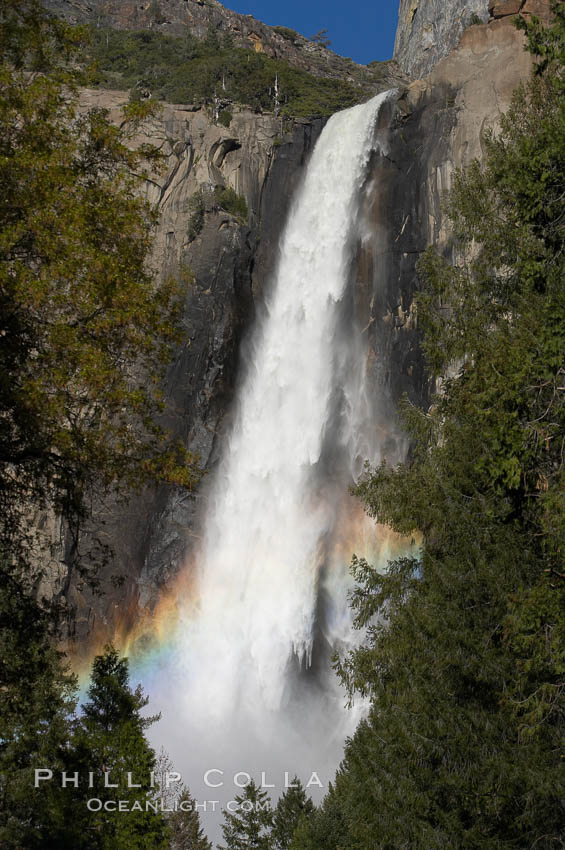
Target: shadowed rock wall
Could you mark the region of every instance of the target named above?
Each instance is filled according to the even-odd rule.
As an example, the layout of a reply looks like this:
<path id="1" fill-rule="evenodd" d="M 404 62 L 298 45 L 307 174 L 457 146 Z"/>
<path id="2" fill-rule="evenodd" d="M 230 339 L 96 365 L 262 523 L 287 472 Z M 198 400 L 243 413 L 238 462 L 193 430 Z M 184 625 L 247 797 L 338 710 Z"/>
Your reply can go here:
<path id="1" fill-rule="evenodd" d="M 371 236 L 359 245 L 358 297 L 364 306 L 363 328 L 369 337 L 373 380 L 383 385 L 394 405 L 404 393 L 415 404 L 427 404 L 429 388 L 419 344 L 419 336 L 413 298 L 419 284 L 416 266 L 420 254 L 431 244 L 450 254 L 448 225 L 442 213 L 442 198 L 451 185 L 454 171 L 482 155 L 482 134 L 488 128 L 497 126 L 501 113 L 507 109 L 514 89 L 530 73 L 531 57 L 525 52 L 523 36 L 506 17 L 467 29 L 456 49 L 439 62 L 431 74 L 400 91 L 396 101 L 391 101 L 381 119 L 389 126 L 386 153 L 374 155 L 364 203 Z"/>
<path id="2" fill-rule="evenodd" d="M 213 468 L 228 417 L 237 377 L 239 345 L 254 317 L 255 305 L 276 262 L 279 240 L 292 195 L 303 173 L 303 167 L 322 127 L 322 121 L 289 123 L 271 114 L 260 115 L 235 109 L 229 128 L 217 124 L 206 110 L 165 104 L 160 115 L 146 122 L 136 142 L 156 145 L 165 157 L 165 167 L 146 181 L 147 198 L 158 205 L 160 220 L 155 236 L 152 262 L 156 275 L 184 276 L 183 269 L 189 268 L 194 279 L 186 287 L 184 319 L 186 339 L 176 352 L 167 377 L 164 424 L 198 456 L 203 469 Z M 190 550 L 206 482 L 193 497 L 171 486 L 136 494 L 128 503 L 111 500 L 94 506 L 92 521 L 84 529 L 82 550 L 107 547 L 112 556 L 97 572 L 103 596 L 96 596 L 84 581 L 73 579 L 68 599 L 72 611 L 70 636 L 79 642 L 93 633 L 106 639 L 118 630 L 126 633 L 141 609 L 152 608 L 162 587 L 175 575 Z M 81 93 L 81 109 L 101 106 L 109 110 L 111 119 L 119 124 L 127 93 L 86 90 Z M 216 186 L 230 187 L 245 199 L 249 212 L 247 222 L 219 208 L 214 192 Z M 51 594 L 60 588 L 65 570 L 50 568 Z M 194 211 L 199 205 L 203 216 L 199 227 L 193 224 Z"/>

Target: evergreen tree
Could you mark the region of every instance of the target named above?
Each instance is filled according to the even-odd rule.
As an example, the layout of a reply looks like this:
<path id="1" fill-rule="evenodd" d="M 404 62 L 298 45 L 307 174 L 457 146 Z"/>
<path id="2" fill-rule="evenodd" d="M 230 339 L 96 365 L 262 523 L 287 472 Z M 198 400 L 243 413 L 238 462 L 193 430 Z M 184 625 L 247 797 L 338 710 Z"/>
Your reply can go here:
<path id="1" fill-rule="evenodd" d="M 89 702 L 80 721 L 74 717 L 75 683 L 51 644 L 56 640 L 57 606 L 35 602 L 41 571 L 35 567 L 28 528 L 32 509 L 51 506 L 65 519 L 77 542 L 79 526 L 93 494 L 157 477 L 190 486 L 194 470 L 191 457 L 164 434 L 155 422 L 162 405 L 157 386 L 179 328 L 181 290 L 173 282 L 157 282 L 148 265 L 155 212 L 136 194 L 144 159 L 154 156 L 149 148 L 133 153 L 128 143 L 148 108 L 135 103 L 126 109 L 121 129 L 111 125 L 105 110 L 78 111 L 76 52 L 85 45 L 85 33 L 51 17 L 37 0 L 5 0 L 0 11 L 0 456 L 0 776 L 0 842 L 3 847 L 87 850 L 104 847 L 165 847 L 163 817 L 140 814 L 92 814 L 85 808 L 87 788 L 61 787 L 59 771 L 86 773 L 106 765 L 142 773 L 142 789 L 132 792 L 121 787 L 111 794 L 143 802 L 149 794 L 149 776 L 154 756 L 142 734 L 148 722 L 139 715 L 145 703 L 142 693 L 129 690 L 126 665 L 112 651 L 96 661 Z M 34 789 L 34 768 L 50 768 L 55 778 Z"/>
<path id="2" fill-rule="evenodd" d="M 524 23 L 532 50 L 542 58 L 532 81 L 517 92 L 497 134 L 486 136 L 486 160 L 456 175 L 448 209 L 453 223 L 455 265 L 429 250 L 419 265 L 424 289 L 417 302 L 431 374 L 442 379 L 441 390 L 426 413 L 404 405 L 405 419 L 414 443 L 410 461 L 394 470 L 383 466 L 370 473 L 357 489 L 369 512 L 404 535 L 419 533 L 423 540 L 419 558 L 398 558 L 382 576 L 361 560 L 353 561 L 357 587 L 352 598 L 358 626 L 367 629 L 366 642 L 338 667 L 351 693 L 358 691 L 371 698 L 371 711 L 347 746 L 333 796 L 326 801 L 325 819 L 346 820 L 341 848 L 466 848 L 470 850 L 508 850 L 515 847 L 551 848 L 565 844 L 565 779 L 563 769 L 565 730 L 565 582 L 563 566 L 565 535 L 565 479 L 562 450 L 565 440 L 565 268 L 563 198 L 565 183 L 565 101 L 563 97 L 565 4 L 558 3 L 550 30 Z M 304 848 L 328 846 L 324 839 L 317 843 L 310 827 Z"/>
<path id="3" fill-rule="evenodd" d="M 169 850 L 212 850 L 212 845 L 205 835 L 201 826 L 199 814 L 195 807 L 195 802 L 190 793 L 189 789 L 183 786 L 176 802 L 176 810 L 168 816 L 167 821 L 169 829 Z"/>
<path id="4" fill-rule="evenodd" d="M 155 801 L 155 791 L 151 781 L 156 762 L 155 754 L 145 738 L 145 731 L 159 716 L 145 716 L 141 713 L 149 701 L 139 686 L 134 690 L 129 686 L 128 660 L 120 657 L 114 648 L 108 646 L 104 653 L 94 659 L 87 702 L 82 707 L 82 715 L 77 723 L 72 740 L 76 769 L 83 778 L 90 770 L 95 773 L 94 789 L 81 788 L 81 793 L 72 796 L 72 816 L 83 823 L 85 831 L 97 836 L 97 846 L 105 850 L 154 850 L 168 847 L 168 833 L 164 817 Z M 88 811 L 85 807 L 85 796 L 102 801 L 100 811 Z M 106 801 L 123 801 L 124 811 L 106 810 Z"/>
<path id="5" fill-rule="evenodd" d="M 36 0 L 6 0 L 0 13 L 0 222 L 0 543 L 9 560 L 24 549 L 29 506 L 53 505 L 75 532 L 93 494 L 159 477 L 190 487 L 195 475 L 191 457 L 159 428 L 156 421 L 162 405 L 157 387 L 180 329 L 181 291 L 176 282 L 155 280 L 148 263 L 155 213 L 138 193 L 148 148 L 133 153 L 128 145 L 148 107 L 133 103 L 126 107 L 122 127 L 112 126 L 105 110 L 93 109 L 85 113 L 77 110 L 76 74 L 72 64 L 83 35 L 50 17 Z"/>
<path id="6" fill-rule="evenodd" d="M 64 792 L 58 783 L 45 783 L 34 789 L 35 768 L 49 768 L 54 772 L 70 769 L 69 741 L 76 699 L 76 682 L 63 665 L 61 655 L 52 647 L 49 617 L 31 597 L 29 589 L 7 569 L 0 572 L 0 846 L 6 850 L 45 848 L 76 848 L 80 845 L 73 840 L 73 824 L 64 822 Z"/>
<path id="7" fill-rule="evenodd" d="M 314 808 L 312 801 L 307 795 L 303 786 L 299 779 L 295 776 L 291 784 L 279 799 L 275 808 L 273 819 L 272 840 L 275 850 L 288 850 L 297 825 L 301 817 L 307 817 L 313 812 Z"/>
<path id="8" fill-rule="evenodd" d="M 218 845 L 218 850 L 271 850 L 272 846 L 271 835 L 271 829 L 273 821 L 273 814 L 271 802 L 266 792 L 257 787 L 253 780 L 245 788 L 241 795 L 236 796 L 235 801 L 238 805 L 236 812 L 231 813 L 224 809 L 224 818 L 225 822 L 222 826 L 225 846 Z"/>
<path id="9" fill-rule="evenodd" d="M 290 850 L 333 850 L 340 850 L 348 845 L 348 836 L 347 821 L 343 811 L 344 800 L 336 793 L 334 786 L 330 783 L 328 793 L 320 806 L 302 815 L 298 821 L 290 845 Z"/>
<path id="10" fill-rule="evenodd" d="M 310 41 L 328 48 L 331 47 L 332 42 L 328 37 L 328 29 L 324 28 L 318 31 L 310 37 Z"/>
<path id="11" fill-rule="evenodd" d="M 204 40 L 204 44 L 206 51 L 211 53 L 215 53 L 220 50 L 220 41 L 217 29 L 212 22 L 208 26 L 206 36 Z"/>

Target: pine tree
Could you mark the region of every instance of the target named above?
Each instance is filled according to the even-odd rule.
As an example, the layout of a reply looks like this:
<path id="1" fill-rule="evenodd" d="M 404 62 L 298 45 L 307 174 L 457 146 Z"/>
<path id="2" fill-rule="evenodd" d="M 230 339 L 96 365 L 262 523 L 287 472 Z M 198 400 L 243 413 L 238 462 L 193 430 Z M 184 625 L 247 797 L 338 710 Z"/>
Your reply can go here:
<path id="1" fill-rule="evenodd" d="M 290 845 L 290 850 L 339 850 L 349 846 L 348 837 L 347 821 L 343 810 L 344 800 L 336 793 L 334 785 L 330 783 L 328 793 L 318 808 L 314 807 L 311 812 L 303 814 L 298 821 Z"/>
<path id="2" fill-rule="evenodd" d="M 64 814 L 65 795 L 58 782 L 46 783 L 34 789 L 35 768 L 48 768 L 54 772 L 70 769 L 69 741 L 76 702 L 76 680 L 65 668 L 61 655 L 52 647 L 49 617 L 31 597 L 29 588 L 9 570 L 5 569 L 0 573 L 0 846 L 6 850 L 53 848 L 73 850 L 79 846 L 73 839 L 73 824 L 66 824 Z"/>
<path id="3" fill-rule="evenodd" d="M 530 83 L 517 92 L 498 132 L 485 137 L 486 160 L 456 174 L 449 204 L 457 265 L 429 250 L 418 266 L 424 289 L 418 300 L 425 352 L 432 375 L 442 378 L 442 391 L 427 412 L 405 405 L 403 414 L 414 444 L 410 461 L 395 469 L 380 466 L 356 490 L 370 513 L 402 534 L 421 534 L 420 557 L 396 559 L 384 576 L 362 561 L 353 561 L 357 587 L 352 599 L 359 627 L 367 629 L 365 643 L 338 667 L 351 693 L 360 692 L 371 698 L 371 711 L 347 745 L 329 809 L 347 825 L 343 848 L 450 847 L 491 850 L 531 847 L 548 850 L 565 842 L 565 782 L 562 763 L 565 734 L 565 581 L 562 568 L 565 537 L 565 483 L 562 450 L 565 440 L 565 269 L 563 198 L 565 182 L 565 102 L 563 95 L 565 4 L 560 2 L 550 31 L 524 25 L 543 61 Z"/>
<path id="4" fill-rule="evenodd" d="M 195 807 L 195 802 L 190 793 L 189 789 L 183 786 L 177 799 L 175 811 L 168 816 L 167 821 L 169 829 L 169 850 L 212 850 L 212 845 L 205 835 L 201 826 L 199 814 Z"/>
<path id="5" fill-rule="evenodd" d="M 307 795 L 303 786 L 299 779 L 295 776 L 291 784 L 279 799 L 274 811 L 272 835 L 273 846 L 278 850 L 288 850 L 297 825 L 301 817 L 307 817 L 313 812 L 314 808 L 312 801 Z"/>
<path id="6" fill-rule="evenodd" d="M 82 715 L 78 722 L 71 742 L 75 753 L 75 768 L 82 777 L 94 770 L 95 784 L 93 789 L 81 788 L 82 794 L 75 795 L 73 801 L 73 814 L 85 824 L 85 828 L 98 836 L 102 850 L 155 850 L 167 847 L 167 828 L 163 814 L 153 809 L 155 791 L 151 781 L 156 761 L 154 752 L 146 740 L 145 731 L 159 716 L 145 716 L 141 713 L 149 701 L 139 686 L 133 691 L 129 684 L 128 660 L 120 657 L 115 649 L 107 647 L 104 653 L 94 659 L 87 703 L 82 704 Z M 84 814 L 84 799 L 86 794 L 103 802 L 101 810 Z M 103 806 L 108 801 L 125 801 L 125 811 L 106 811 Z"/>
<path id="7" fill-rule="evenodd" d="M 220 49 L 220 41 L 218 31 L 212 22 L 208 26 L 204 43 L 206 50 L 212 53 L 217 53 Z"/>
<path id="8" fill-rule="evenodd" d="M 224 822 L 222 829 L 225 843 L 225 847 L 218 846 L 218 850 L 271 850 L 272 846 L 271 837 L 271 830 L 273 819 L 272 805 L 266 791 L 262 790 L 256 786 L 255 782 L 251 781 L 245 788 L 241 795 L 236 796 L 235 801 L 238 805 L 236 812 L 231 813 L 224 809 Z"/>

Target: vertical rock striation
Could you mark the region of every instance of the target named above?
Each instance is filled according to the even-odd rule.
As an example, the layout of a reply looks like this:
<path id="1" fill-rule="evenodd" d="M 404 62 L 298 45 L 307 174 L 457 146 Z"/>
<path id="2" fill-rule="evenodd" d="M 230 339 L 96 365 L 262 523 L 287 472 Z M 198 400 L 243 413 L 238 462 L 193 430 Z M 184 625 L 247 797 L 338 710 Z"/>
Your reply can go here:
<path id="1" fill-rule="evenodd" d="M 549 0 L 400 0 L 399 19 L 395 42 L 394 57 L 401 70 L 414 78 L 425 76 L 457 46 L 464 32 L 470 27 L 489 20 L 497 20 L 520 13 L 527 18 L 533 14 L 546 21 L 550 18 Z"/>
<path id="2" fill-rule="evenodd" d="M 508 16 L 466 29 L 456 49 L 439 62 L 426 79 L 415 81 L 401 93 L 390 114 L 389 155 L 374 159 L 373 192 L 369 199 L 372 239 L 365 247 L 365 265 L 371 267 L 375 297 L 371 329 L 376 342 L 382 339 L 380 356 L 387 365 L 387 376 L 395 400 L 405 393 L 417 404 L 425 400 L 427 391 L 425 371 L 418 343 L 417 323 L 412 304 L 413 296 L 419 285 L 416 264 L 421 253 L 430 245 L 450 254 L 448 222 L 442 212 L 442 198 L 450 188 L 454 171 L 481 157 L 484 130 L 497 127 L 501 115 L 509 106 L 512 93 L 520 81 L 528 78 L 532 59 L 524 49 L 524 37 Z M 378 280 L 385 280 L 384 289 L 379 286 Z M 382 333 L 383 323 L 389 331 Z"/>
<path id="3" fill-rule="evenodd" d="M 488 8 L 489 0 L 400 0 L 399 19 L 393 56 L 403 71 L 413 77 L 420 77 L 430 72 L 436 63 L 456 46 L 464 30 L 477 18 L 483 21 L 488 19 Z"/>
<path id="4" fill-rule="evenodd" d="M 164 156 L 164 168 L 148 177 L 145 190 L 150 201 L 156 204 L 160 213 L 152 258 L 155 274 L 187 279 L 184 316 L 186 339 L 174 354 L 167 379 L 164 425 L 199 457 L 201 467 L 210 470 L 217 460 L 218 446 L 228 421 L 238 368 L 238 349 L 255 312 L 255 302 L 276 262 L 279 239 L 293 193 L 307 156 L 322 128 L 322 121 L 288 121 L 271 114 L 257 114 L 236 107 L 228 127 L 216 123 L 209 110 L 163 103 L 160 115 L 145 122 L 137 142 L 154 144 Z M 138 618 L 140 610 L 151 609 L 161 590 L 181 566 L 194 538 L 205 486 L 193 498 L 177 488 L 164 487 L 134 495 L 128 503 L 109 501 L 96 506 L 83 534 L 83 549 L 106 547 L 110 556 L 97 573 L 103 596 L 94 595 L 85 582 L 73 582 L 69 598 L 72 613 L 70 637 L 79 643 L 93 633 L 105 638 L 129 627 Z M 81 109 L 100 107 L 108 109 L 112 120 L 119 124 L 127 92 L 82 90 Z M 246 201 L 248 218 L 221 208 L 215 187 L 229 188 Z M 54 593 L 61 581 L 60 572 L 50 569 Z"/>

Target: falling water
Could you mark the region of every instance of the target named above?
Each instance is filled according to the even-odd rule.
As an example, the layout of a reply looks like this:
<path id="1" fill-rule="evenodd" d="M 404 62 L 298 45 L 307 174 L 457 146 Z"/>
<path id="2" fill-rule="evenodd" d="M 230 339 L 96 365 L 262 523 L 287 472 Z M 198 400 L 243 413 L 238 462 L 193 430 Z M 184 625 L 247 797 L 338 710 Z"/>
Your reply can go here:
<path id="1" fill-rule="evenodd" d="M 328 664 L 330 649 L 350 634 L 346 600 L 347 565 L 353 550 L 339 552 L 339 541 L 352 521 L 348 489 L 366 458 L 377 460 L 379 448 L 372 424 L 373 402 L 365 381 L 365 356 L 360 333 L 344 332 L 344 301 L 351 272 L 353 246 L 358 233 L 359 200 L 375 140 L 375 121 L 388 93 L 331 117 L 318 141 L 290 215 L 282 242 L 277 273 L 247 352 L 246 374 L 239 389 L 234 423 L 209 492 L 201 550 L 196 560 L 197 602 L 186 603 L 176 664 L 182 671 L 183 707 L 179 712 L 191 750 L 191 760 L 207 768 L 262 770 L 320 771 L 331 761 L 335 769 L 346 728 L 343 701 Z M 317 664 L 316 653 L 325 654 L 324 664 Z"/>

